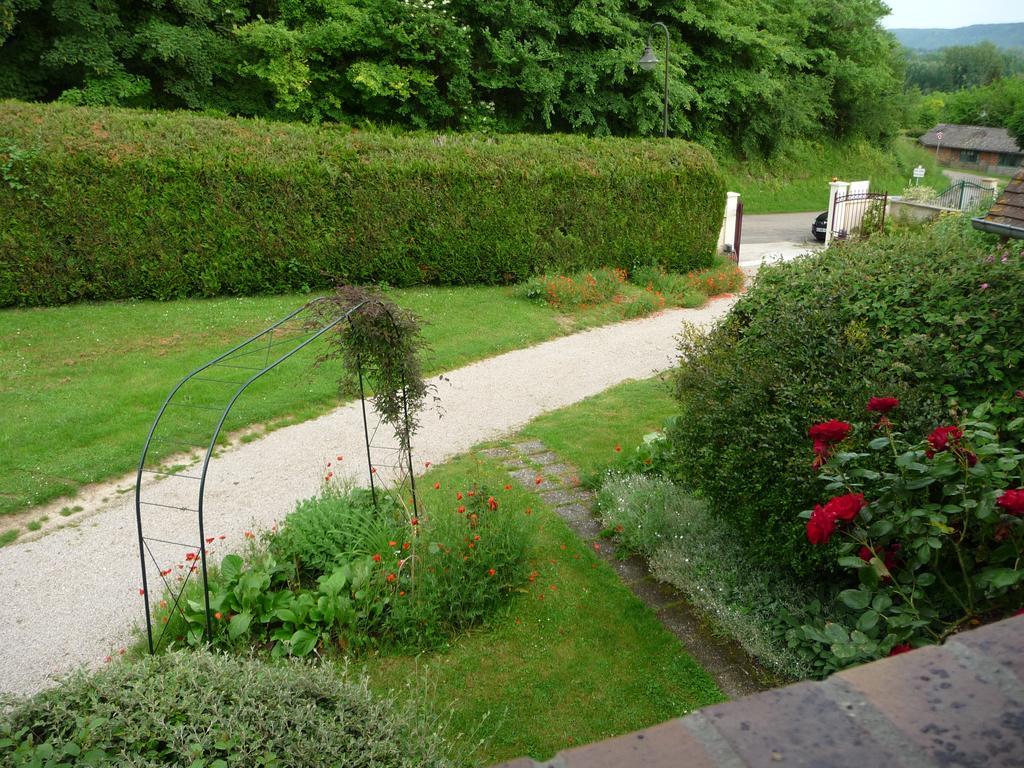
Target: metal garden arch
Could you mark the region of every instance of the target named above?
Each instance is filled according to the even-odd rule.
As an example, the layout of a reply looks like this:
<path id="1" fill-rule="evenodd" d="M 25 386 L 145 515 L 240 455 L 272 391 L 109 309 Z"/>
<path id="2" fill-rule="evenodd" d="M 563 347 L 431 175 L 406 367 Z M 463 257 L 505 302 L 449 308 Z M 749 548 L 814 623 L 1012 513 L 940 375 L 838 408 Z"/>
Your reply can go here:
<path id="1" fill-rule="evenodd" d="M 321 298 L 309 302 L 263 330 L 189 373 L 170 392 L 159 409 L 150 429 L 140 458 L 135 485 L 135 507 L 148 645 L 150 653 L 155 653 L 164 641 L 166 629 L 155 638 L 147 557 L 171 599 L 170 614 L 181 611 L 180 605 L 192 576 L 198 572 L 201 578 L 206 617 L 206 638 L 212 640 L 212 620 L 209 597 L 206 532 L 204 522 L 204 497 L 209 468 L 226 421 L 237 401 L 252 384 L 327 333 L 353 318 L 370 303 L 379 303 L 394 325 L 395 320 L 388 306 L 379 300 L 361 300 L 340 314 L 319 323 L 312 322 L 307 318 L 316 318 L 316 311 L 327 299 Z M 144 508 L 165 511 L 195 513 L 198 531 L 198 543 L 189 543 L 145 535 Z M 144 479 L 161 476 L 178 478 L 198 483 L 195 507 L 187 507 L 143 498 Z M 152 446 L 161 444 L 180 449 L 205 450 L 199 474 L 180 472 L 173 467 L 149 466 Z M 180 582 L 180 588 L 175 591 L 172 568 L 165 568 L 152 549 L 155 544 L 188 549 L 192 556 Z M 367 411 L 362 365 L 358 362 L 358 377 L 370 487 L 376 504 L 377 494 L 374 462 L 372 458 L 373 441 Z M 212 414 L 209 425 L 198 434 L 186 432 L 183 436 L 173 417 L 179 413 Z M 390 466 L 408 476 L 414 510 L 417 506 L 411 446 L 407 440 L 399 450 L 398 463 Z M 406 436 L 411 426 L 406 383 L 402 383 L 402 401 Z M 214 398 L 203 397 L 203 389 L 213 384 Z"/>

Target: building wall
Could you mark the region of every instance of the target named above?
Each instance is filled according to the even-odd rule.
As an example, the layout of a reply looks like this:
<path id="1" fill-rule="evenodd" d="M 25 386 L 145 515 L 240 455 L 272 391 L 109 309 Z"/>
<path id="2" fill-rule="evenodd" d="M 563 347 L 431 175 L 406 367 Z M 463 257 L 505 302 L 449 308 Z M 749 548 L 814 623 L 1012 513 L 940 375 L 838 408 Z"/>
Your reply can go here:
<path id="1" fill-rule="evenodd" d="M 960 148 L 953 148 L 945 146 L 941 146 L 936 153 L 936 147 L 925 147 L 930 151 L 935 153 L 940 164 L 949 166 L 978 171 L 985 174 L 1013 175 L 1019 170 L 1019 166 L 1012 166 L 1000 165 L 1002 154 L 994 152 L 978 152 L 977 160 L 972 162 L 963 160 Z"/>

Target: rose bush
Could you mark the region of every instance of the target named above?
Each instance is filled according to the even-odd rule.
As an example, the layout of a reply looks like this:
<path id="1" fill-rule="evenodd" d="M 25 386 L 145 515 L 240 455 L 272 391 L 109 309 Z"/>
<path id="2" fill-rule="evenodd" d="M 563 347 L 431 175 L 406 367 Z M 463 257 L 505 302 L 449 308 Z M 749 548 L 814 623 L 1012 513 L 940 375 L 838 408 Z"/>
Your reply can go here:
<path id="1" fill-rule="evenodd" d="M 839 610 L 827 623 L 816 604 L 787 631 L 790 644 L 813 656 L 816 669 L 821 674 L 910 648 L 939 642 L 959 629 L 1018 610 L 1024 602 L 1024 459 L 1013 438 L 1004 438 L 987 419 L 991 406 L 984 404 L 958 423 L 939 426 L 925 437 L 900 432 L 896 398 L 872 398 L 867 410 L 884 415 L 877 423 L 860 424 L 854 435 L 865 449 L 835 450 L 818 475 L 831 498 L 804 514 L 806 535 L 811 547 L 828 547 L 847 577 L 833 586 Z M 811 435 L 849 436 L 849 431 L 811 429 Z M 1020 431 L 1024 418 L 1017 418 L 1006 426 L 1009 435 Z"/>

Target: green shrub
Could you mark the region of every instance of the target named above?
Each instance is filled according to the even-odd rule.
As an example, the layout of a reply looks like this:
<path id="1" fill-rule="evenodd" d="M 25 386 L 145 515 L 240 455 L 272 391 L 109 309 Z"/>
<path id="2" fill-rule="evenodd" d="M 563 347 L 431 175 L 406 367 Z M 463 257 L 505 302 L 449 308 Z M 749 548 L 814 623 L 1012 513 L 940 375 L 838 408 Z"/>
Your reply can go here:
<path id="1" fill-rule="evenodd" d="M 804 678 L 814 670 L 808 660 L 789 647 L 780 615 L 799 615 L 814 594 L 798 585 L 777 568 L 757 567 L 744 546 L 710 512 L 707 505 L 670 481 L 653 475 L 607 474 L 598 496 L 600 518 L 626 549 L 645 556 L 656 578 L 676 587 L 721 630 L 736 640 L 745 650 L 774 672 L 794 678 Z"/>
<path id="2" fill-rule="evenodd" d="M 1010 445 L 1000 445 L 995 426 L 986 421 L 990 407 L 984 403 L 959 424 L 939 425 L 927 436 L 902 432 L 902 407 L 889 403 L 882 408 L 885 417 L 864 418 L 850 437 L 842 441 L 821 471 L 822 503 L 806 513 L 809 545 L 825 549 L 845 572 L 831 587 L 830 601 L 835 607 L 828 621 L 812 606 L 788 634 L 798 650 L 812 660 L 816 677 L 916 646 L 938 643 L 960 629 L 985 618 L 999 618 L 1021 608 L 1024 598 L 1024 569 L 1019 555 L 1024 547 L 1024 489 L 1020 489 L 1024 453 Z M 1008 423 L 1007 432 L 1022 430 L 1024 417 Z"/>
<path id="3" fill-rule="evenodd" d="M 11 709 L 0 711 L 0 763 L 12 766 L 218 766 L 235 765 L 289 767 L 320 765 L 373 768 L 451 765 L 447 747 L 434 722 L 408 706 L 374 699 L 366 685 L 327 665 L 315 668 L 297 662 L 271 665 L 204 652 L 167 654 L 113 665 L 93 674 L 78 672 L 63 680 L 59 685 L 27 699 L 11 702 Z"/>
<path id="4" fill-rule="evenodd" d="M 1024 412 L 1024 401 L 1013 394 L 1024 383 L 1020 367 L 1024 349 L 1024 262 L 1019 243 L 1004 247 L 972 230 L 964 217 L 945 216 L 931 226 L 895 230 L 863 242 L 839 244 L 818 255 L 761 270 L 751 290 L 739 300 L 729 317 L 709 334 L 685 333 L 680 346 L 685 362 L 675 375 L 681 413 L 669 433 L 676 458 L 672 474 L 688 486 L 699 488 L 721 520 L 745 538 L 762 564 L 781 565 L 803 575 L 819 575 L 834 568 L 832 560 L 807 549 L 803 526 L 794 522 L 796 513 L 812 506 L 818 497 L 807 430 L 811 424 L 833 417 L 851 421 L 874 395 L 899 396 L 906 432 L 924 435 L 950 411 L 991 399 L 997 426 Z"/>
<path id="5" fill-rule="evenodd" d="M 713 159 L 702 147 L 679 140 L 592 139 L 570 136 L 393 134 L 142 111 L 0 102 L 0 148 L 12 159 L 17 152 L 17 185 L 0 184 L 0 208 L 6 212 L 0 235 L 0 306 L 52 304 L 85 299 L 158 298 L 260 293 L 382 281 L 393 285 L 505 283 L 545 272 L 658 264 L 680 273 L 711 264 L 726 190 Z"/>
<path id="6" fill-rule="evenodd" d="M 269 534 L 263 544 L 254 545 L 246 557 L 231 553 L 209 575 L 213 644 L 238 651 L 268 650 L 273 657 L 356 652 L 372 647 L 398 645 L 420 649 L 432 647 L 495 612 L 526 579 L 526 558 L 532 532 L 527 517 L 516 510 L 502 508 L 502 497 L 483 488 L 453 492 L 449 504 L 431 496 L 431 503 L 416 514 L 393 502 L 383 503 L 388 494 L 378 491 L 382 508 L 376 510 L 365 491 L 328 490 L 318 499 L 302 502 L 277 533 Z M 204 644 L 208 618 L 200 586 L 192 582 L 179 609 L 170 598 L 158 602 L 153 625 L 166 631 L 167 647 Z"/>

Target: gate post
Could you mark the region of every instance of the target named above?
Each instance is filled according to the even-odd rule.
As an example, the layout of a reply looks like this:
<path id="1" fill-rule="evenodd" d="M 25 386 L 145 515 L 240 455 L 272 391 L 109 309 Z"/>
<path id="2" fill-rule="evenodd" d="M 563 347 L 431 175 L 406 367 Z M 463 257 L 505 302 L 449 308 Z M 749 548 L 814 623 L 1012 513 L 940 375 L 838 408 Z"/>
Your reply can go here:
<path id="1" fill-rule="evenodd" d="M 842 215 L 842 211 L 836 212 L 836 199 L 837 195 L 845 195 L 849 187 L 849 183 L 837 180 L 830 182 L 830 187 L 828 205 L 828 215 L 826 223 L 826 233 L 825 246 L 827 247 L 830 243 L 837 214 Z"/>

